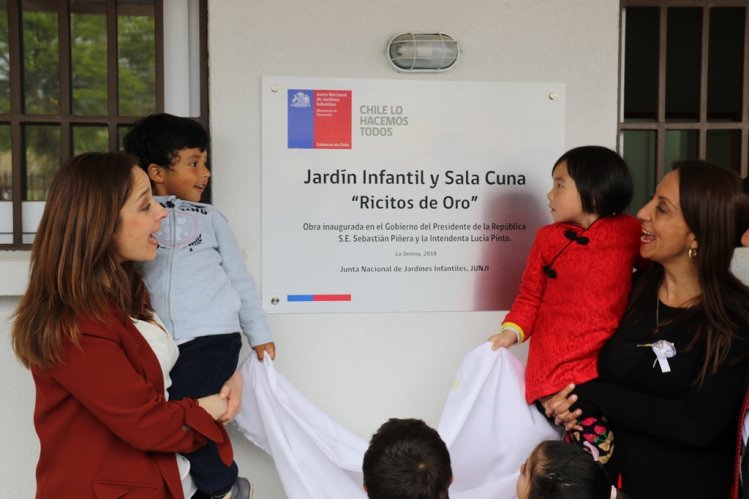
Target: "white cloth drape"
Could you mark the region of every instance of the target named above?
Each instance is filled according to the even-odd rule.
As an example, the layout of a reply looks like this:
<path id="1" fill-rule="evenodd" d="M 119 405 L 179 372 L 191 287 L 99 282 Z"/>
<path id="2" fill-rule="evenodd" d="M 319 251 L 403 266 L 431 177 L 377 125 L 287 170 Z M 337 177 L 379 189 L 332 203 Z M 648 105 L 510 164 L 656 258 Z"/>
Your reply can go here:
<path id="1" fill-rule="evenodd" d="M 450 498 L 467 499 L 513 498 L 520 465 L 540 441 L 552 439 L 560 439 L 560 435 L 538 410 L 526 403 L 524 395 L 524 365 L 506 349 L 491 351 L 491 344 L 487 342 L 470 352 L 463 360 L 456 374 L 438 426 L 438 431 L 450 450 L 453 472 L 455 479 L 450 489 Z"/>
<path id="2" fill-rule="evenodd" d="M 367 443 L 332 420 L 303 396 L 278 373 L 268 355 L 261 364 L 254 354 L 240 368 L 244 381 L 242 409 L 235 421 L 238 427 L 249 440 L 269 454 L 273 459 L 288 499 L 367 499 L 362 486 L 362 458 L 367 447 Z"/>
<path id="3" fill-rule="evenodd" d="M 456 374 L 437 429 L 449 448 L 455 480 L 450 489 L 450 497 L 456 499 L 514 499 L 519 466 L 540 441 L 560 438 L 559 434 L 534 407 L 529 407 L 524 400 L 523 366 L 519 360 L 506 350 L 492 351 L 488 342 L 470 352 L 463 361 Z M 366 499 L 362 484 L 361 464 L 368 443 L 347 430 L 328 417 L 291 386 L 275 369 L 271 361 L 260 362 L 253 355 L 240 367 L 244 380 L 243 407 L 236 419 L 237 426 L 247 438 L 273 458 L 288 499 Z"/>

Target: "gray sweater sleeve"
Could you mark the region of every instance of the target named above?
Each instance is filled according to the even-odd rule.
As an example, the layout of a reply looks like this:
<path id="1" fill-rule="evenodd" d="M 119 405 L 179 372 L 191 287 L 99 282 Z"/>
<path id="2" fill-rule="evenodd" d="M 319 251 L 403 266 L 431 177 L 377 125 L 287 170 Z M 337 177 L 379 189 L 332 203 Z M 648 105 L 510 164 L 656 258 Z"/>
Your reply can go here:
<path id="1" fill-rule="evenodd" d="M 271 329 L 261 302 L 255 281 L 245 265 L 242 253 L 225 217 L 218 210 L 213 210 L 213 223 L 219 252 L 222 259 L 222 265 L 232 284 L 241 299 L 241 307 L 239 313 L 239 318 L 242 329 L 253 347 L 257 345 L 273 341 Z"/>

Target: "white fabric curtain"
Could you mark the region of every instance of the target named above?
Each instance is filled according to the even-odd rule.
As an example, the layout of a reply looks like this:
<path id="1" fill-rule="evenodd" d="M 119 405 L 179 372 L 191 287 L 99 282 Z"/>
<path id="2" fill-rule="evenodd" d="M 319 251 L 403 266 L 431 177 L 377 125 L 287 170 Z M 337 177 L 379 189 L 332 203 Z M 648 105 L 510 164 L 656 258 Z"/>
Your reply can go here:
<path id="1" fill-rule="evenodd" d="M 367 443 L 335 422 L 310 402 L 276 371 L 268 356 L 261 363 L 254 354 L 240 367 L 244 382 L 242 410 L 235 420 L 238 427 L 249 440 L 270 455 L 273 459 L 288 499 L 366 499 L 362 484 L 361 464 Z"/>
<path id="2" fill-rule="evenodd" d="M 524 399 L 524 369 L 522 363 L 507 350 L 492 351 L 488 342 L 470 352 L 463 361 L 456 374 L 437 429 L 449 447 L 455 479 L 449 491 L 452 499 L 514 499 L 519 467 L 534 447 L 543 440 L 558 439 L 560 435 L 535 408 L 527 405 Z M 361 463 L 368 442 L 339 425 L 311 403 L 278 373 L 269 359 L 261 363 L 252 354 L 241 367 L 244 380 L 243 407 L 236 419 L 237 426 L 247 438 L 273 458 L 288 499 L 367 499 L 362 487 Z"/>

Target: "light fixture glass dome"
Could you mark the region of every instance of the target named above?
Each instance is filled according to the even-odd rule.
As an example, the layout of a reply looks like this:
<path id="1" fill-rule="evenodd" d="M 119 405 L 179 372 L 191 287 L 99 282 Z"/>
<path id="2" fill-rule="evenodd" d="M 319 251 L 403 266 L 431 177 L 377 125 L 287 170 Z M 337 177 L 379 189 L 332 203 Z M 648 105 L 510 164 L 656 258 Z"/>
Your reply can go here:
<path id="1" fill-rule="evenodd" d="M 397 70 L 404 72 L 435 72 L 446 71 L 454 66 L 460 56 L 460 48 L 457 41 L 448 35 L 440 33 L 405 33 L 396 35 L 389 40 L 387 47 L 388 62 Z"/>

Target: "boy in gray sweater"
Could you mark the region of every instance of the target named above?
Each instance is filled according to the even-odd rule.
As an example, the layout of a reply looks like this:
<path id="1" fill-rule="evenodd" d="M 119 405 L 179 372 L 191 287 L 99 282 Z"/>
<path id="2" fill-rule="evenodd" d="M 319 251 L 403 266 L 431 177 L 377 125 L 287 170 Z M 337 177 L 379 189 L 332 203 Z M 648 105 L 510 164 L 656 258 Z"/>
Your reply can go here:
<path id="1" fill-rule="evenodd" d="M 275 348 L 267 318 L 261 304 L 255 282 L 245 265 L 238 245 L 224 216 L 213 206 L 199 202 L 211 176 L 206 164 L 209 136 L 200 124 L 190 119 L 162 113 L 140 119 L 124 138 L 125 151 L 137 157 L 142 169 L 149 175 L 156 201 L 167 208 L 168 214 L 156 235 L 159 245 L 156 259 L 143 265 L 142 269 L 154 309 L 179 346 L 180 356 L 171 373 L 172 385 L 169 389 L 170 398 L 199 397 L 218 392 L 230 377 L 241 383 L 237 368 L 243 332 L 260 360 L 267 354 L 275 358 Z M 215 445 L 209 442 L 206 446 L 186 456 L 191 464 L 190 472 L 204 497 L 242 499 L 251 497 L 251 483 L 239 476 L 236 462 L 227 468 L 219 458 Z"/>

